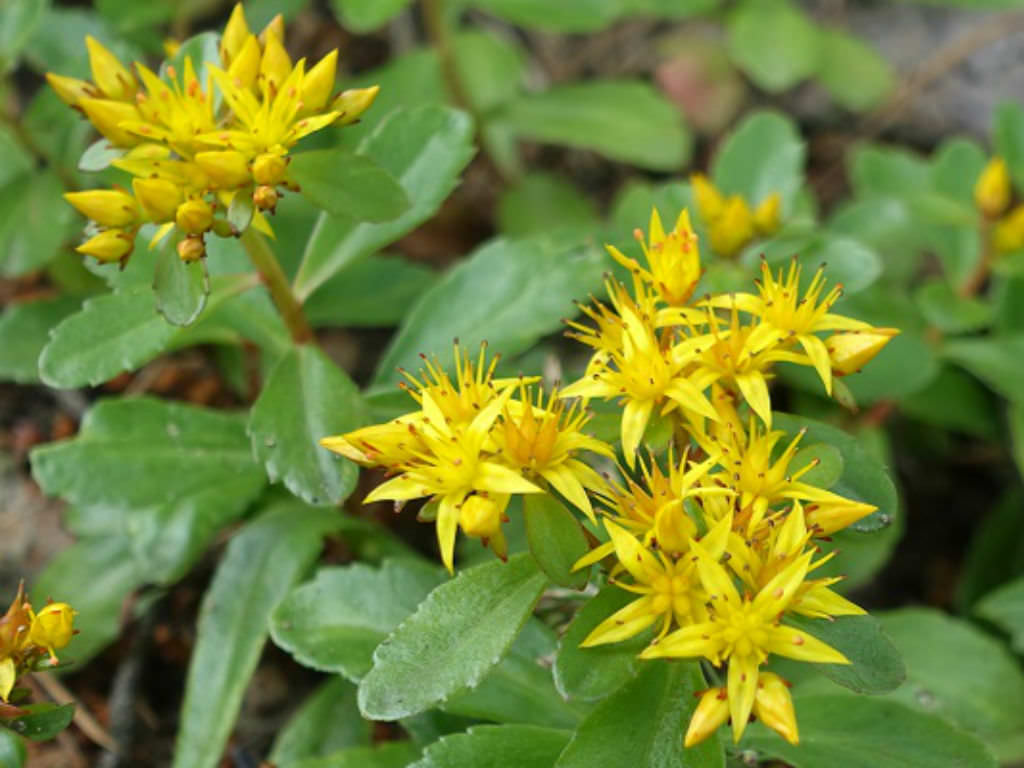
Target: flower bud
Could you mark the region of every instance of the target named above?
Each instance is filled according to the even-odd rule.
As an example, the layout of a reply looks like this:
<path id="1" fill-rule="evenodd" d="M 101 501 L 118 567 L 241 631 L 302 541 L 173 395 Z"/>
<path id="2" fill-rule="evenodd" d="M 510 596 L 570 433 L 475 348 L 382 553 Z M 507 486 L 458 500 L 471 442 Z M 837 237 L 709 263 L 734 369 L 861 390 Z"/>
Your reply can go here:
<path id="1" fill-rule="evenodd" d="M 899 331 L 893 328 L 873 328 L 865 331 L 852 331 L 835 333 L 825 340 L 825 346 L 829 354 L 831 367 L 837 375 L 847 375 L 858 371 L 879 353 Z"/>
<path id="2" fill-rule="evenodd" d="M 17 678 L 17 668 L 12 658 L 8 657 L 0 660 L 0 699 L 7 702 Z"/>
<path id="3" fill-rule="evenodd" d="M 212 227 L 212 231 L 218 236 L 224 238 L 235 236 L 237 234 L 235 228 L 227 220 L 215 218 Z"/>
<path id="4" fill-rule="evenodd" d="M 214 185 L 222 189 L 235 189 L 251 182 L 251 175 L 246 157 L 240 152 L 233 150 L 220 151 L 200 152 L 195 155 L 194 160 L 201 170 L 207 174 Z"/>
<path id="5" fill-rule="evenodd" d="M 135 196 L 145 215 L 149 220 L 158 223 L 162 223 L 174 220 L 176 211 L 182 200 L 182 194 L 180 188 L 169 180 L 158 178 L 134 178 L 132 184 Z"/>
<path id="6" fill-rule="evenodd" d="M 302 111 L 306 113 L 320 112 L 327 104 L 334 86 L 337 65 L 338 53 L 336 48 L 323 57 L 303 78 L 301 91 Z"/>
<path id="7" fill-rule="evenodd" d="M 725 206 L 725 200 L 719 191 L 704 174 L 696 173 L 690 176 L 691 183 L 695 196 L 698 210 L 705 223 L 710 224 L 722 214 Z"/>
<path id="8" fill-rule="evenodd" d="M 257 156 L 254 160 L 252 166 L 252 177 L 257 184 L 275 186 L 281 183 L 284 179 L 287 163 L 285 158 L 276 154 L 267 153 Z"/>
<path id="9" fill-rule="evenodd" d="M 99 132 L 116 146 L 121 147 L 131 147 L 141 143 L 142 139 L 128 132 L 120 127 L 120 123 L 131 122 L 136 122 L 140 120 L 140 114 L 133 103 L 95 98 L 84 98 L 79 101 L 79 105 Z"/>
<path id="10" fill-rule="evenodd" d="M 994 219 L 1003 213 L 1009 204 L 1011 195 L 1011 187 L 1009 174 L 1005 161 L 1000 157 L 993 157 L 987 164 L 978 178 L 974 188 L 974 197 L 977 208 L 988 218 Z"/>
<path id="11" fill-rule="evenodd" d="M 270 94 L 275 94 L 291 72 L 292 68 L 291 60 L 280 39 L 271 35 L 266 41 L 260 66 L 260 76 L 264 78 Z"/>
<path id="12" fill-rule="evenodd" d="M 725 689 L 716 687 L 708 690 L 703 694 L 691 718 L 684 740 L 685 747 L 689 748 L 705 740 L 717 730 L 729 718 L 729 705 Z"/>
<path id="13" fill-rule="evenodd" d="M 251 88 L 255 83 L 260 70 L 261 50 L 258 42 L 255 36 L 250 35 L 238 53 L 234 58 L 228 70 L 231 80 L 243 88 Z"/>
<path id="14" fill-rule="evenodd" d="M 96 87 L 86 81 L 47 72 L 46 77 L 49 84 L 61 100 L 70 106 L 76 107 L 83 98 L 91 98 L 101 95 Z"/>
<path id="15" fill-rule="evenodd" d="M 477 538 L 489 538 L 495 536 L 500 530 L 501 523 L 499 509 L 492 499 L 478 494 L 474 494 L 465 499 L 461 507 L 459 515 L 459 524 L 466 535 Z"/>
<path id="16" fill-rule="evenodd" d="M 213 220 L 213 209 L 209 203 L 201 199 L 189 199 L 178 206 L 176 213 L 176 224 L 178 228 L 191 235 L 202 234 L 211 228 Z"/>
<path id="17" fill-rule="evenodd" d="M 654 534 L 657 541 L 659 549 L 672 553 L 683 553 L 689 550 L 691 541 L 696 537 L 697 530 L 695 524 L 688 515 L 682 512 L 681 502 L 665 504 L 657 512 L 655 516 Z"/>
<path id="18" fill-rule="evenodd" d="M 205 256 L 205 245 L 202 235 L 189 235 L 181 240 L 177 245 L 177 249 L 179 257 L 183 262 L 190 263 L 196 261 Z"/>
<path id="19" fill-rule="evenodd" d="M 873 505 L 849 500 L 837 495 L 834 499 L 819 501 L 807 506 L 805 516 L 807 527 L 814 530 L 816 536 L 826 536 L 843 529 L 874 512 L 878 508 Z"/>
<path id="20" fill-rule="evenodd" d="M 765 236 L 772 235 L 780 228 L 781 199 L 778 193 L 772 193 L 758 204 L 754 212 L 754 224 L 758 233 Z"/>
<path id="21" fill-rule="evenodd" d="M 1007 253 L 1018 250 L 1024 249 L 1024 204 L 1015 207 L 1004 217 L 995 224 L 992 234 L 992 245 L 998 253 Z"/>
<path id="22" fill-rule="evenodd" d="M 242 3 L 238 2 L 235 6 L 225 27 L 221 39 L 220 51 L 222 63 L 226 67 L 230 66 L 235 58 L 242 49 L 251 34 L 245 16 Z"/>
<path id="23" fill-rule="evenodd" d="M 118 101 L 127 101 L 133 98 L 138 87 L 136 80 L 129 70 L 119 61 L 117 57 L 93 37 L 86 35 L 86 41 L 93 81 L 106 97 Z"/>
<path id="24" fill-rule="evenodd" d="M 131 253 L 134 245 L 134 236 L 126 231 L 118 229 L 108 229 L 96 235 L 77 247 L 76 251 L 93 257 L 103 263 L 109 263 L 121 261 Z"/>
<path id="25" fill-rule="evenodd" d="M 256 186 L 253 192 L 253 201 L 257 209 L 264 211 L 275 211 L 279 196 L 275 188 L 267 185 Z"/>
<path id="26" fill-rule="evenodd" d="M 64 198 L 83 215 L 104 227 L 128 227 L 137 223 L 140 211 L 135 199 L 132 195 L 120 190 L 108 189 L 65 193 Z"/>
<path id="27" fill-rule="evenodd" d="M 33 616 L 29 636 L 30 643 L 47 649 L 52 659 L 56 661 L 55 650 L 66 647 L 73 636 L 73 620 L 75 613 L 68 603 L 49 603 L 39 613 Z"/>
<path id="28" fill-rule="evenodd" d="M 711 222 L 709 238 L 713 249 L 721 256 L 730 257 L 734 255 L 744 247 L 754 236 L 754 228 L 753 217 L 749 207 L 745 200 L 736 194 L 726 200 L 720 215 Z"/>
<path id="29" fill-rule="evenodd" d="M 754 713 L 765 725 L 774 730 L 790 743 L 796 746 L 799 742 L 798 729 L 791 695 L 785 682 L 777 675 L 770 672 L 762 671 L 759 676 L 757 690 L 753 708 Z"/>
<path id="30" fill-rule="evenodd" d="M 275 15 L 261 32 L 259 36 L 260 42 L 265 48 L 271 40 L 275 40 L 279 43 L 283 44 L 285 33 L 285 23 L 283 14 L 279 13 Z"/>
<path id="31" fill-rule="evenodd" d="M 353 123 L 372 105 L 380 89 L 377 84 L 368 88 L 347 90 L 338 95 L 331 104 L 331 110 L 341 112 L 336 122 L 340 125 L 347 125 Z"/>
<path id="32" fill-rule="evenodd" d="M 24 596 L 24 585 L 20 584 L 16 595 L 6 613 L 0 617 L 0 658 L 22 649 L 28 641 L 28 634 L 31 623 L 30 607 Z"/>

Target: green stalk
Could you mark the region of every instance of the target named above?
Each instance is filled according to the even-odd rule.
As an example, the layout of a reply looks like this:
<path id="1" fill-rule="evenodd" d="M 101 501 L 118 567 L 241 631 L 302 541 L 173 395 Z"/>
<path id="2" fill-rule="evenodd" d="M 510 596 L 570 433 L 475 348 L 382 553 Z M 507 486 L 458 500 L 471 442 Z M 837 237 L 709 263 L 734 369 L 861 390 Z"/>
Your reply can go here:
<path id="1" fill-rule="evenodd" d="M 253 265 L 258 272 L 292 337 L 297 344 L 306 344 L 313 340 L 313 332 L 305 315 L 301 304 L 292 291 L 287 278 L 265 238 L 249 226 L 241 236 L 241 241 L 247 252 Z"/>

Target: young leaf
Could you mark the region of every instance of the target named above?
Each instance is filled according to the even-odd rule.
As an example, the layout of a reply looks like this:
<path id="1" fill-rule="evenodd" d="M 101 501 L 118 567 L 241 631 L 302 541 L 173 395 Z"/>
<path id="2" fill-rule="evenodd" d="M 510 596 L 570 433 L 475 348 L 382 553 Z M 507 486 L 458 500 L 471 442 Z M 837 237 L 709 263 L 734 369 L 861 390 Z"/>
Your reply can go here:
<path id="1" fill-rule="evenodd" d="M 914 711 L 898 703 L 870 697 L 838 696 L 820 696 L 797 697 L 796 703 L 800 732 L 800 746 L 790 745 L 774 732 L 756 722 L 749 727 L 741 745 L 752 752 L 755 759 L 778 759 L 795 768 L 818 768 L 825 766 L 848 768 L 914 768 L 918 766 L 942 766 L 946 768 L 996 768 L 997 763 L 983 745 L 973 737 L 952 727 L 937 717 Z"/>
<path id="2" fill-rule="evenodd" d="M 81 299 L 71 296 L 63 296 L 57 298 L 10 304 L 0 316 L 0 377 L 20 383 L 36 383 L 40 382 L 38 361 L 41 352 L 48 342 L 51 330 L 80 307 Z"/>
<path id="3" fill-rule="evenodd" d="M 263 463 L 272 482 L 282 481 L 291 492 L 313 505 L 336 505 L 351 493 L 359 473 L 355 465 L 318 445 L 321 438 L 350 431 L 361 425 L 365 418 L 365 406 L 356 387 L 344 372 L 314 344 L 295 346 L 277 362 L 251 412 L 248 427 L 254 455 Z"/>
<path id="4" fill-rule="evenodd" d="M 320 552 L 323 536 L 337 526 L 339 511 L 310 508 L 292 499 L 273 504 L 231 540 L 200 609 L 196 645 L 190 661 L 173 768 L 212 768 L 218 764 L 241 705 L 246 686 L 259 660 L 268 632 L 268 620 L 274 607 L 300 578 Z"/>
<path id="5" fill-rule="evenodd" d="M 579 523 L 570 511 L 558 500 L 547 494 L 533 494 L 523 498 L 523 510 L 530 549 L 539 566 L 553 583 L 581 590 L 587 583 L 590 569 L 582 569 L 574 573 L 572 569 L 573 564 L 589 550 L 588 542 Z"/>
<path id="6" fill-rule="evenodd" d="M 35 741 L 46 741 L 54 738 L 70 724 L 74 714 L 75 705 L 71 703 L 62 706 L 50 703 L 40 703 L 38 704 L 28 704 L 24 708 L 29 710 L 30 714 L 11 720 L 8 727 L 25 738 Z"/>
<path id="7" fill-rule="evenodd" d="M 647 768 L 721 768 L 725 765 L 723 750 L 717 739 L 713 738 L 688 749 L 683 747 L 683 735 L 697 702 L 695 693 L 708 687 L 697 662 L 642 662 L 638 676 L 600 703 L 578 728 L 571 741 L 556 763 L 555 768 L 591 768 L 598 765 L 635 765 Z"/>
<path id="8" fill-rule="evenodd" d="M 148 398 L 103 400 L 88 412 L 75 438 L 35 448 L 31 455 L 34 477 L 46 494 L 59 495 L 77 507 L 78 518 L 90 518 L 80 523 L 75 532 L 129 539 L 138 565 L 152 582 L 167 583 L 180 577 L 221 527 L 240 516 L 265 485 L 265 476 L 253 459 L 244 432 L 244 422 L 235 414 L 210 410 Z"/>
<path id="9" fill-rule="evenodd" d="M 788 89 L 816 72 L 821 50 L 821 36 L 819 30 L 800 8 L 786 0 L 764 0 L 741 4 L 728 20 L 727 27 L 729 54 L 736 65 L 758 86 L 769 92 L 780 92 Z"/>
<path id="10" fill-rule="evenodd" d="M 543 335 L 560 328 L 562 318 L 572 313 L 572 300 L 584 298 L 599 285 L 604 258 L 593 248 L 569 248 L 554 238 L 545 236 L 519 240 L 498 239 L 487 244 L 449 271 L 425 293 L 407 314 L 401 327 L 382 356 L 374 380 L 374 386 L 388 385 L 397 379 L 396 367 L 402 366 L 415 370 L 419 363 L 419 354 L 438 355 L 447 362 L 453 338 L 459 338 L 464 348 L 473 350 L 482 341 L 487 341 L 491 348 L 508 357 L 526 350 Z"/>
<path id="11" fill-rule="evenodd" d="M 943 347 L 944 357 L 957 364 L 976 376 L 999 394 L 1013 401 L 1024 401 L 1024 391 L 1020 384 L 1024 377 L 1024 333 L 997 337 L 976 337 L 959 339 L 947 342 Z"/>
<path id="12" fill-rule="evenodd" d="M 973 297 L 964 297 L 954 292 L 946 280 L 941 278 L 929 281 L 921 285 L 915 293 L 914 298 L 924 317 L 933 326 L 944 333 L 959 334 L 981 330 L 989 326 L 993 321 L 994 313 L 992 305 Z"/>
<path id="13" fill-rule="evenodd" d="M 300 185 L 302 194 L 312 203 L 332 215 L 345 217 L 354 221 L 389 222 L 409 210 L 410 202 L 403 188 L 387 170 L 365 155 L 351 153 L 344 150 L 316 150 L 292 155 L 288 170 L 289 178 Z"/>
<path id="14" fill-rule="evenodd" d="M 575 229 L 582 230 L 596 227 L 598 219 L 592 202 L 578 191 L 570 182 L 552 174 L 536 172 L 524 177 L 504 192 L 499 204 L 499 227 L 505 235 L 516 237 L 542 233 L 549 230 L 562 229 Z M 650 218 L 649 208 L 644 218 Z"/>
<path id="15" fill-rule="evenodd" d="M 817 73 L 818 79 L 835 101 L 845 108 L 855 111 L 867 110 L 879 104 L 891 92 L 894 82 L 893 72 L 887 61 L 859 38 L 837 29 L 819 29 L 820 58 Z"/>
<path id="16" fill-rule="evenodd" d="M 794 615 L 786 618 L 786 623 L 801 629 L 843 653 L 852 664 L 847 665 L 835 664 L 819 664 L 814 667 L 835 682 L 858 693 L 883 693 L 896 689 L 906 678 L 906 670 L 899 652 L 883 631 L 878 621 L 870 615 L 842 616 L 833 620 L 815 619 Z"/>
<path id="17" fill-rule="evenodd" d="M 486 672 L 500 660 L 527 619 L 546 584 L 546 578 L 537 568 L 531 556 L 525 553 L 511 557 L 507 563 L 496 561 L 462 571 L 452 580 L 436 588 L 410 617 L 397 628 L 375 651 L 373 667 L 359 685 L 359 705 L 364 715 L 374 720 L 391 720 L 417 713 L 443 702 L 451 696 L 476 686 Z"/>
<path id="18" fill-rule="evenodd" d="M 427 747 L 421 760 L 411 764 L 408 768 L 510 768 L 550 768 L 569 740 L 570 731 L 526 725 L 482 725 L 472 727 L 465 733 L 452 734 Z"/>
<path id="19" fill-rule="evenodd" d="M 988 594 L 980 601 L 975 609 L 976 614 L 991 621 L 1010 634 L 1014 649 L 1019 653 L 1024 653 L 1024 577 L 1011 582 Z"/>
<path id="20" fill-rule="evenodd" d="M 278 606 L 271 619 L 271 634 L 276 644 L 293 655 L 298 662 L 319 670 L 341 674 L 353 681 L 359 681 L 371 668 L 373 651 L 443 580 L 443 570 L 417 559 L 386 559 L 379 569 L 359 563 L 343 567 L 321 568 L 313 580 L 294 589 Z"/>
<path id="21" fill-rule="evenodd" d="M 560 641 L 553 669 L 555 686 L 564 698 L 586 701 L 597 701 L 609 695 L 635 676 L 640 662 L 635 658 L 650 640 L 648 632 L 627 641 L 587 648 L 579 647 L 581 642 L 603 621 L 636 598 L 632 593 L 607 585 L 579 610 Z"/>
<path id="22" fill-rule="evenodd" d="M 287 768 L 302 758 L 325 756 L 347 747 L 369 746 L 372 726 L 361 717 L 357 707 L 355 686 L 341 678 L 335 677 L 324 683 L 309 696 L 278 734 L 267 760 L 272 764 L 281 768 Z"/>
<path id="23" fill-rule="evenodd" d="M 11 731 L 5 730 L 0 730 L 0 764 L 6 768 L 24 768 L 25 762 L 27 758 L 25 745 L 22 739 Z"/>
<path id="24" fill-rule="evenodd" d="M 677 109 L 646 82 L 627 80 L 599 80 L 558 86 L 544 92 L 525 95 L 505 105 L 493 118 L 502 126 L 522 138 L 592 150 L 609 158 L 653 170 L 676 171 L 686 164 L 692 150 L 692 137 Z"/>
<path id="25" fill-rule="evenodd" d="M 393 220 L 379 223 L 358 222 L 350 218 L 321 215 L 308 243 L 294 283 L 297 296 L 303 300 L 345 266 L 378 250 L 403 236 L 433 215 L 454 187 L 461 172 L 474 153 L 472 120 L 465 113 L 437 106 L 398 109 L 389 114 L 361 144 L 359 152 L 377 163 L 390 173 L 402 187 L 411 204 L 408 210 Z"/>
<path id="26" fill-rule="evenodd" d="M 175 245 L 175 238 L 166 238 L 156 257 L 155 271 L 153 287 L 156 299 L 156 311 L 169 323 L 176 326 L 188 326 L 196 321 L 206 304 L 210 289 L 210 280 L 204 258 L 191 263 L 184 262 L 178 255 Z"/>

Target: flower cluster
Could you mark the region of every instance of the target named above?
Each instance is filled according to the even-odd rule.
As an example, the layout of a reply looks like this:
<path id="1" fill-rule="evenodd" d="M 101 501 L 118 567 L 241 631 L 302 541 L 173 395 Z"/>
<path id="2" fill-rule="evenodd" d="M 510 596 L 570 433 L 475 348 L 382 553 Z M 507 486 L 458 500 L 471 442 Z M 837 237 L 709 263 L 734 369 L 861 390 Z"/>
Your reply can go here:
<path id="1" fill-rule="evenodd" d="M 770 236 L 779 229 L 781 221 L 781 196 L 777 193 L 772 193 L 754 205 L 738 194 L 724 195 L 704 174 L 696 173 L 690 179 L 699 213 L 708 229 L 710 245 L 714 252 L 724 257 L 732 257 L 756 238 Z"/>
<path id="2" fill-rule="evenodd" d="M 817 463 L 796 458 L 803 432 L 782 447 L 783 431 L 773 430 L 768 380 L 775 362 L 812 366 L 830 392 L 834 376 L 856 371 L 882 349 L 896 332 L 832 313 L 839 289 L 827 290 L 820 270 L 801 288 L 801 269 L 796 262 L 775 273 L 764 263 L 756 294 L 738 293 L 692 298 L 701 263 L 696 239 L 685 210 L 667 235 L 655 210 L 643 265 L 611 247 L 612 255 L 633 272 L 633 291 L 609 282 L 610 307 L 599 303 L 586 311 L 597 327 L 575 325 L 575 336 L 595 348 L 586 375 L 561 393 L 567 397 L 618 399 L 622 405 L 621 436 L 625 480 L 598 491 L 609 540 L 576 563 L 578 569 L 611 557 L 610 581 L 638 597 L 597 626 L 583 642 L 586 647 L 621 641 L 656 627 L 657 633 L 640 658 L 702 658 L 719 667 L 727 665 L 726 683 L 704 692 L 684 740 L 688 746 L 705 739 L 731 717 L 734 737 L 738 741 L 752 713 L 794 744 L 799 739 L 793 706 L 785 681 L 761 667 L 772 654 L 809 662 L 847 663 L 842 654 L 810 635 L 783 622 L 786 616 L 833 617 L 864 612 L 830 588 L 838 578 L 810 576 L 832 556 L 822 555 L 816 542 L 870 514 L 876 507 L 817 487 L 802 480 Z M 651 418 L 669 419 L 674 436 L 662 469 L 656 457 L 638 458 L 637 451 Z"/>
<path id="3" fill-rule="evenodd" d="M 258 36 L 250 32 L 240 3 L 229 18 L 219 45 L 220 67 L 206 61 L 205 80 L 190 56 L 184 56 L 180 69 L 168 64 L 159 75 L 138 61 L 132 70 L 95 39 L 86 37 L 93 80 L 89 82 L 50 73 L 46 78 L 60 97 L 87 117 L 119 156 L 111 164 L 132 176 L 131 190 L 116 188 L 67 193 L 66 199 L 93 223 L 90 238 L 77 249 L 103 262 L 124 262 L 132 253 L 136 232 L 145 222 L 159 225 L 151 248 L 176 226 L 183 236 L 178 245 L 179 257 L 190 262 L 205 254 L 204 237 L 209 230 L 222 237 L 238 233 L 225 214 L 233 206 L 253 212 L 252 226 L 271 235 L 264 211 L 274 212 L 282 188 L 294 187 L 287 175 L 288 153 L 301 138 L 330 125 L 353 123 L 373 102 L 378 88 L 347 90 L 332 98 L 337 66 L 337 50 L 330 52 L 307 71 L 304 58 L 293 64 L 283 44 L 284 22 L 279 15 Z"/>
<path id="4" fill-rule="evenodd" d="M 604 487 L 603 479 L 578 456 L 585 451 L 612 457 L 612 447 L 581 432 L 589 417 L 574 404 L 569 406 L 553 391 L 546 398 L 533 379 L 494 379 L 497 356 L 488 365 L 483 344 L 476 364 L 456 343 L 454 382 L 437 361 L 425 360 L 425 369 L 420 379 L 403 371 L 411 384 L 404 387 L 419 405 L 419 409 L 388 422 L 321 440 L 323 446 L 365 466 L 385 468 L 393 477 L 370 492 L 365 501 L 393 500 L 397 506 L 406 501 L 430 496 L 431 501 L 419 513 L 420 520 L 435 521 L 440 549 L 445 566 L 452 572 L 457 528 L 488 545 L 502 559 L 508 550 L 501 526 L 511 495 L 542 493 L 554 490 L 594 521 L 594 512 L 587 493 Z"/>
<path id="5" fill-rule="evenodd" d="M 991 246 L 998 253 L 1006 253 L 1024 249 L 1024 202 L 1010 208 L 1013 194 L 1009 171 L 1003 158 L 997 156 L 990 159 L 975 182 L 974 191 L 975 204 L 978 210 L 988 222 L 992 222 L 991 236 Z"/>
<path id="6" fill-rule="evenodd" d="M 0 616 L 0 700 L 7 702 L 18 678 L 26 672 L 36 669 L 42 664 L 57 664 L 56 651 L 67 646 L 76 630 L 72 627 L 75 613 L 67 603 L 49 603 L 37 613 L 25 597 L 22 585 L 5 615 Z"/>

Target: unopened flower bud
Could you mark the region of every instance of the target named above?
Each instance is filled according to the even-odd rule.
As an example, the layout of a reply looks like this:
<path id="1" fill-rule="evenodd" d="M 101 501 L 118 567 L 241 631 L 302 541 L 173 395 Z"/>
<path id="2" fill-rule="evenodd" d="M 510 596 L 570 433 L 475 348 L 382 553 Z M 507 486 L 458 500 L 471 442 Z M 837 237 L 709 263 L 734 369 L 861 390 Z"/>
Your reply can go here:
<path id="1" fill-rule="evenodd" d="M 277 89 L 282 85 L 292 70 L 292 63 L 289 56 L 282 43 L 280 38 L 270 35 L 265 42 L 260 68 L 260 76 L 264 78 L 270 93 L 275 94 Z"/>
<path id="2" fill-rule="evenodd" d="M 231 63 L 228 73 L 233 82 L 244 88 L 251 88 L 255 83 L 259 72 L 262 53 L 258 42 L 255 36 L 250 35 Z"/>
<path id="3" fill-rule="evenodd" d="M 86 42 L 94 82 L 107 98 L 119 101 L 127 101 L 133 98 L 138 87 L 135 79 L 130 70 L 123 65 L 116 56 L 93 37 L 86 35 Z"/>
<path id="4" fill-rule="evenodd" d="M 162 223 L 174 220 L 177 209 L 183 199 L 180 187 L 169 180 L 157 178 L 135 178 L 132 183 L 135 196 L 145 215 L 151 222 Z"/>
<path id="5" fill-rule="evenodd" d="M 228 68 L 251 34 L 246 20 L 242 4 L 241 1 L 235 5 L 221 38 L 220 52 L 223 65 Z"/>
<path id="6" fill-rule="evenodd" d="M 0 660 L 0 700 L 7 701 L 16 682 L 17 676 L 17 668 L 12 658 L 8 657 Z"/>
<path id="7" fill-rule="evenodd" d="M 205 256 L 205 245 L 202 235 L 189 235 L 181 240 L 177 245 L 177 249 L 179 257 L 183 262 L 190 263 L 198 260 Z"/>
<path id="8" fill-rule="evenodd" d="M 275 211 L 279 196 L 275 188 L 267 185 L 256 186 L 253 192 L 253 201 L 258 210 L 265 211 Z"/>
<path id="9" fill-rule="evenodd" d="M 331 104 L 331 110 L 340 112 L 336 122 L 340 125 L 347 125 L 354 122 L 371 106 L 380 90 L 379 86 L 375 85 L 368 88 L 347 90 L 338 95 Z"/>
<path id="10" fill-rule="evenodd" d="M 251 175 L 246 157 L 242 153 L 235 150 L 218 151 L 200 152 L 195 155 L 194 160 L 201 170 L 205 172 L 213 184 L 222 189 L 235 189 L 251 182 Z"/>
<path id="11" fill-rule="evenodd" d="M 693 189 L 698 210 L 704 222 L 709 224 L 721 215 L 725 207 L 725 200 L 719 191 L 704 174 L 696 173 L 689 178 Z"/>
<path id="12" fill-rule="evenodd" d="M 1000 253 L 1007 253 L 1018 250 L 1024 249 L 1024 204 L 1015 207 L 1004 217 L 995 224 L 992 234 L 992 243 L 996 251 Z"/>
<path id="13" fill-rule="evenodd" d="M 1011 194 L 1011 186 L 1009 174 L 1005 161 L 1000 157 L 993 157 L 987 164 L 978 178 L 974 188 L 974 195 L 976 206 L 987 218 L 994 219 L 1001 215 L 1009 205 Z"/>
<path id="14" fill-rule="evenodd" d="M 744 247 L 754 236 L 753 216 L 748 205 L 744 199 L 736 194 L 726 200 L 720 216 L 711 222 L 709 238 L 713 249 L 721 256 L 730 257 L 734 255 Z"/>
<path id="15" fill-rule="evenodd" d="M 62 101 L 73 107 L 77 106 L 83 98 L 92 98 L 100 95 L 98 89 L 90 83 L 86 81 L 47 72 L 46 78 L 51 87 Z"/>
<path id="16" fill-rule="evenodd" d="M 24 585 L 20 584 L 16 595 L 5 614 L 0 617 L 0 658 L 22 649 L 26 645 L 31 624 L 30 606 L 24 596 Z"/>
<path id="17" fill-rule="evenodd" d="M 338 53 L 336 48 L 324 56 L 303 78 L 301 91 L 302 111 L 308 114 L 319 112 L 326 106 L 334 87 L 337 65 Z"/>
<path id="18" fill-rule="evenodd" d="M 477 538 L 490 538 L 500 531 L 501 524 L 499 511 L 493 500 L 478 494 L 474 494 L 466 499 L 462 505 L 459 515 L 459 524 L 463 531 L 469 536 Z"/>
<path id="19" fill-rule="evenodd" d="M 108 99 L 88 98 L 82 98 L 78 104 L 92 123 L 100 133 L 118 147 L 133 147 L 143 140 L 120 127 L 122 123 L 139 121 L 140 115 L 135 105 L 132 103 Z"/>
<path id="20" fill-rule="evenodd" d="M 136 224 L 139 218 L 140 211 L 135 199 L 132 195 L 120 190 L 109 189 L 65 193 L 64 198 L 83 215 L 104 227 L 127 227 Z"/>
<path id="21" fill-rule="evenodd" d="M 729 706 L 725 688 L 710 688 L 703 694 L 691 718 L 684 740 L 685 747 L 689 748 L 705 740 L 717 730 L 729 718 Z"/>
<path id="22" fill-rule="evenodd" d="M 832 369 L 838 375 L 847 375 L 858 371 L 879 353 L 899 331 L 893 328 L 872 328 L 868 330 L 835 333 L 825 340 L 825 346 L 828 352 Z"/>
<path id="23" fill-rule="evenodd" d="M 201 234 L 209 230 L 213 222 L 213 209 L 209 203 L 201 199 L 189 199 L 178 206 L 176 213 L 176 224 L 178 228 L 191 235 Z"/>
<path id="24" fill-rule="evenodd" d="M 276 40 L 278 43 L 283 44 L 285 33 L 285 23 L 283 14 L 279 13 L 275 15 L 261 32 L 258 38 L 265 49 L 271 40 Z"/>
<path id="25" fill-rule="evenodd" d="M 767 726 L 775 731 L 794 746 L 800 742 L 792 698 L 787 685 L 778 675 L 770 672 L 762 671 L 759 676 L 757 690 L 753 708 L 754 714 Z"/>
<path id="26" fill-rule="evenodd" d="M 764 236 L 772 235 L 780 228 L 781 200 L 779 193 L 772 193 L 758 204 L 754 212 L 754 224 L 758 233 Z"/>
<path id="27" fill-rule="evenodd" d="M 121 261 L 129 255 L 134 245 L 134 236 L 126 231 L 118 229 L 108 229 L 96 235 L 77 247 L 76 251 L 93 257 L 103 263 L 109 263 Z"/>
<path id="28" fill-rule="evenodd" d="M 266 153 L 258 156 L 254 159 L 252 166 L 252 178 L 257 184 L 275 186 L 281 183 L 284 179 L 287 163 L 285 158 L 276 154 Z"/>
<path id="29" fill-rule="evenodd" d="M 235 235 L 236 231 L 228 221 L 224 219 L 217 219 L 215 218 L 212 226 L 212 230 L 218 237 L 231 237 Z"/>
<path id="30" fill-rule="evenodd" d="M 57 660 L 55 650 L 67 647 L 74 633 L 73 622 L 75 612 L 68 603 L 50 603 L 33 616 L 29 636 L 29 643 L 47 649 L 53 661 Z"/>

